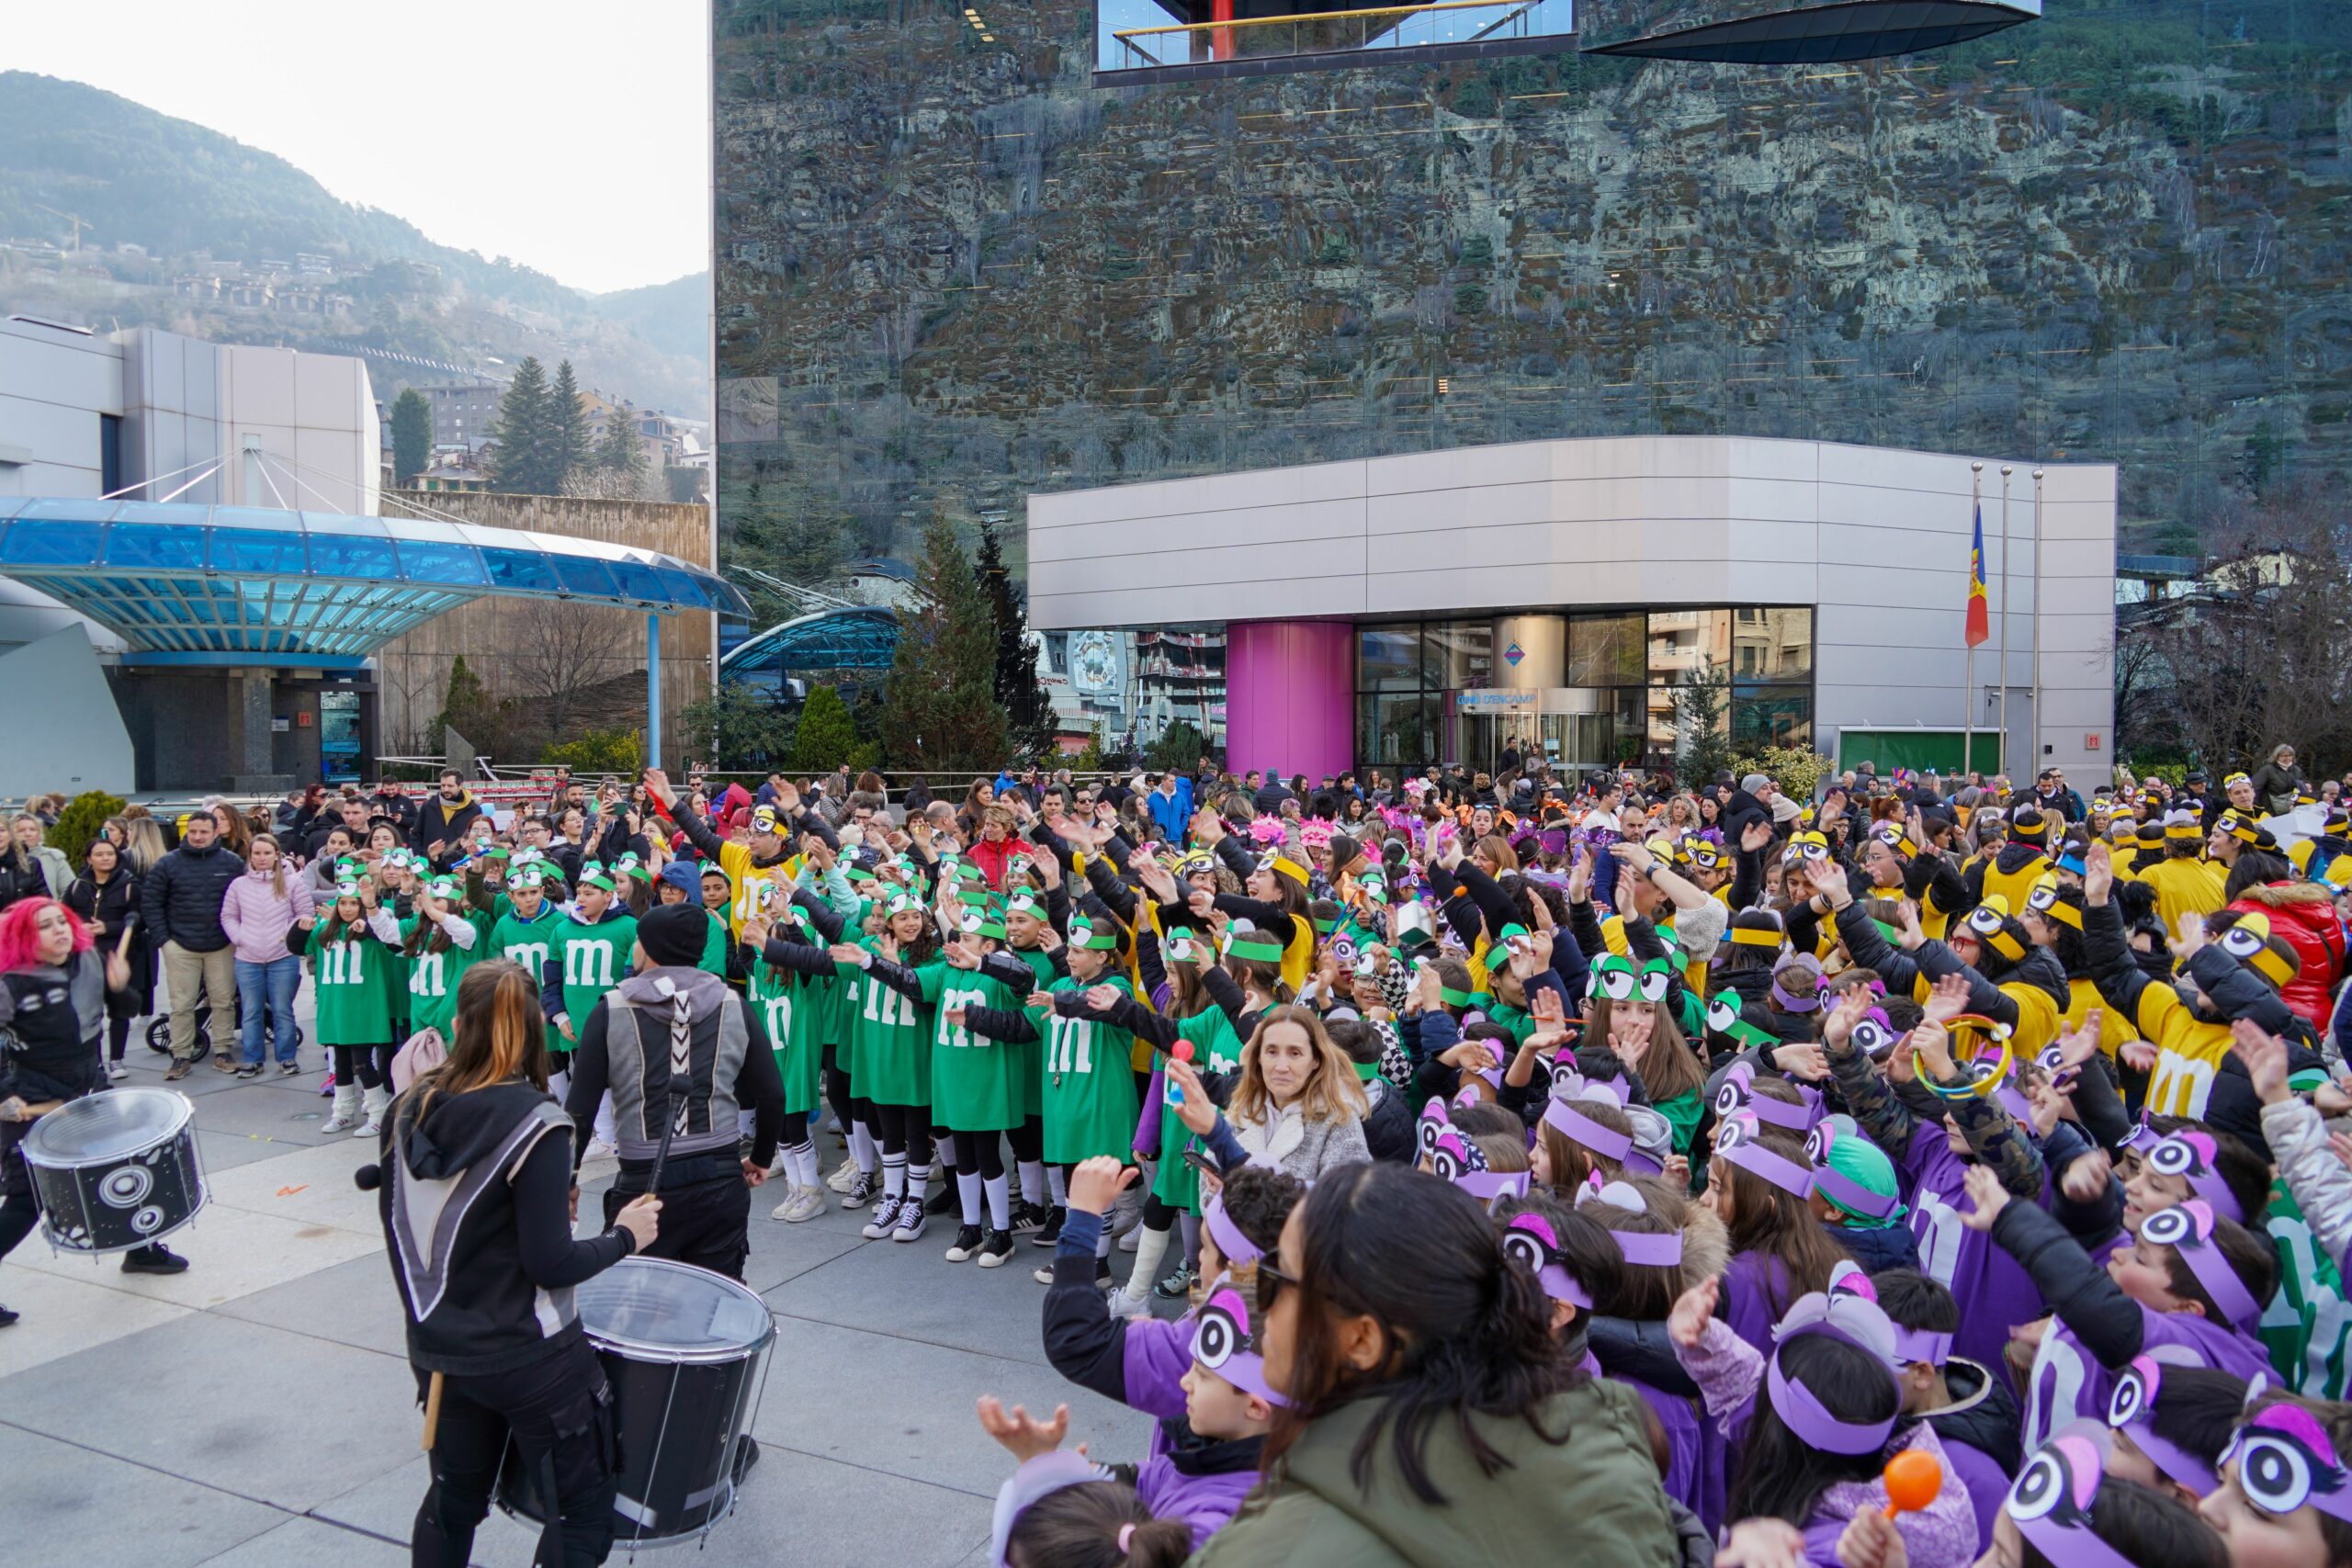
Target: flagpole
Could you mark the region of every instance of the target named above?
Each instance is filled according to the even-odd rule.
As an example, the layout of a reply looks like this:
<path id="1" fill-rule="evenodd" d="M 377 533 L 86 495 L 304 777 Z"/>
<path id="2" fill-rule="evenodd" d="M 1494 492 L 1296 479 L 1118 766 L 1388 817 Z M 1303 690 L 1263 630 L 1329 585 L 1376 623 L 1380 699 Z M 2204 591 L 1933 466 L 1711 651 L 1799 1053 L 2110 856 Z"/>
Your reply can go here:
<path id="1" fill-rule="evenodd" d="M 1975 693 L 1973 682 L 1973 643 L 1968 639 L 1964 613 L 1963 637 L 1965 649 L 1963 709 L 1964 713 L 1963 776 L 1973 773 L 1973 721 Z M 1981 491 L 1983 461 L 1973 461 L 1972 528 L 1978 526 L 1975 521 L 1981 514 Z M 1977 566 L 1972 547 L 1970 593 L 1973 598 Z"/>
<path id="2" fill-rule="evenodd" d="M 2007 705 L 2009 691 L 2008 637 L 2010 526 L 2009 478 L 2013 470 L 2011 465 L 2004 464 L 2000 470 L 2003 481 L 2002 530 L 2003 563 L 2001 576 L 2003 593 L 2001 611 L 1999 707 L 1999 758 L 2002 773 L 2012 774 L 2012 785 L 2017 784 L 2013 759 L 2007 750 L 2010 740 L 2007 720 Z"/>
<path id="3" fill-rule="evenodd" d="M 2041 739 L 2044 726 L 2041 702 L 2042 694 L 2041 636 L 2041 615 L 2042 589 L 2041 555 L 2043 518 L 2042 497 L 2044 470 L 2037 466 L 2031 476 L 2034 482 L 2032 657 L 2031 670 L 2032 710 L 2031 718 L 2032 753 L 2037 772 L 2045 754 Z"/>

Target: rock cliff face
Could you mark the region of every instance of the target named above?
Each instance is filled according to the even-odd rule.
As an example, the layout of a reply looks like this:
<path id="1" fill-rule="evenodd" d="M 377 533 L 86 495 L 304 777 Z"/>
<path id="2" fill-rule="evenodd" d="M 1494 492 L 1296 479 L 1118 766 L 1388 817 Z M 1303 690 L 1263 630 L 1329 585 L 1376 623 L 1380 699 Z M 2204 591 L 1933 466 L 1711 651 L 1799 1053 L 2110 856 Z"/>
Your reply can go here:
<path id="1" fill-rule="evenodd" d="M 1098 91 L 1091 85 L 1091 6 L 1068 0 L 980 6 L 994 44 L 943 0 L 718 0 L 716 123 L 722 515 L 731 524 L 766 495 L 838 510 L 874 548 L 932 513 L 1020 515 L 1025 492 L 1213 470 L 1561 435 L 1709 431 L 2123 463 L 2125 548 L 2187 544 L 2217 499 L 2292 470 L 2342 466 L 2352 404 L 2352 7 L 2324 0 L 2052 0 L 2048 19 L 1940 54 L 1844 66 L 1711 67 L 1561 56 Z"/>

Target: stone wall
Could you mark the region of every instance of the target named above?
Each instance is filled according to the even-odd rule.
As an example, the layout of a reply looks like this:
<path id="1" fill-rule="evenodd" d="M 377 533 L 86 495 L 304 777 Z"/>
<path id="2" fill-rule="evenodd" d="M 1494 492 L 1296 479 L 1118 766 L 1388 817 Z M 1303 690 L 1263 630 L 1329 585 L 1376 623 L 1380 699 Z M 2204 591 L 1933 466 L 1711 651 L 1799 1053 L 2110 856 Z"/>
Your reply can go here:
<path id="1" fill-rule="evenodd" d="M 439 739 L 424 733 L 443 704 L 452 666 L 460 653 L 493 694 L 543 708 L 560 701 L 568 711 L 561 728 L 571 736 L 586 726 L 644 727 L 645 615 L 630 610 L 509 599 L 479 601 L 431 621 L 388 645 L 379 655 L 379 749 L 389 754 L 439 751 Z M 399 502 L 481 525 L 658 550 L 707 569 L 714 567 L 709 511 L 703 505 L 532 495 L 387 491 L 387 514 L 411 515 Z M 707 612 L 665 616 L 662 630 L 663 758 L 674 761 L 684 756 L 676 714 L 709 691 L 716 657 L 716 617 Z M 636 697 L 619 709 L 610 697 L 633 679 Z M 577 696 L 549 697 L 558 683 L 576 689 Z M 493 762 L 529 761 L 536 758 L 502 756 L 492 750 Z"/>

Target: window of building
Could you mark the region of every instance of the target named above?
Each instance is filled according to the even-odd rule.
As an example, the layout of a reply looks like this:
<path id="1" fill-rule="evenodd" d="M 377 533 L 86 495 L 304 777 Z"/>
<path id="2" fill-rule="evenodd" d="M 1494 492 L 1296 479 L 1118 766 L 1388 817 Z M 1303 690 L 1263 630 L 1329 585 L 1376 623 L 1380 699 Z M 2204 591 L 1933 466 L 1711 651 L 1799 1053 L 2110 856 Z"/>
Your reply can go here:
<path id="1" fill-rule="evenodd" d="M 122 420 L 120 416 L 102 413 L 98 416 L 100 427 L 101 495 L 111 495 L 123 488 L 121 437 Z"/>

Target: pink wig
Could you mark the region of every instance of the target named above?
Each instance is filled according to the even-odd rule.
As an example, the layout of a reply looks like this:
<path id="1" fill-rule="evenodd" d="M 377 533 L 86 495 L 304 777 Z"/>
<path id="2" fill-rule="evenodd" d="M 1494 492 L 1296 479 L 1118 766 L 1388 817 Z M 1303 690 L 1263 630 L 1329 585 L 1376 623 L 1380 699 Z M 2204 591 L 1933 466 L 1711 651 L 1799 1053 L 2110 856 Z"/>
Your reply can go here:
<path id="1" fill-rule="evenodd" d="M 0 913 L 0 971 L 21 971 L 40 965 L 37 923 L 43 910 L 54 908 L 63 912 L 73 934 L 73 952 L 77 954 L 91 948 L 94 941 L 86 925 L 73 910 L 49 897 L 35 897 L 19 900 Z"/>

